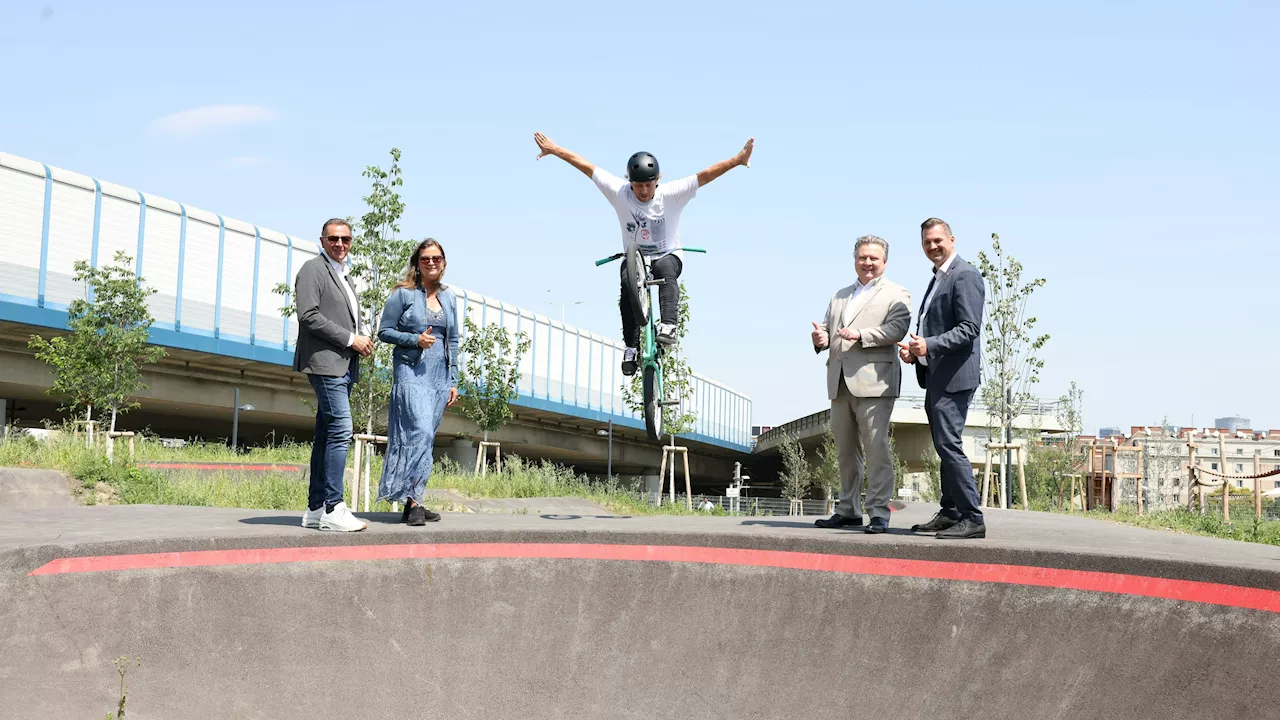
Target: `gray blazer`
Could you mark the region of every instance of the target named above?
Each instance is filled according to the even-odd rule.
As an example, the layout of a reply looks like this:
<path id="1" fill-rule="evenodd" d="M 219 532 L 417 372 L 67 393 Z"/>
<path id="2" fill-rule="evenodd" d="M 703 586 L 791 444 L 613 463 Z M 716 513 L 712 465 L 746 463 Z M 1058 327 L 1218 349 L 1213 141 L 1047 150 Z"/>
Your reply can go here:
<path id="1" fill-rule="evenodd" d="M 829 399 L 835 401 L 841 380 L 845 383 L 853 397 L 898 397 L 900 392 L 901 370 L 895 344 L 906 336 L 910 323 L 909 294 L 907 289 L 881 276 L 855 300 L 851 299 L 856 286 L 849 286 L 837 292 L 830 301 L 824 321 L 819 327 L 828 333 L 829 356 L 827 362 L 827 386 Z M 836 333 L 841 328 L 860 330 L 861 340 L 852 342 L 840 338 Z M 817 353 L 824 348 L 814 348 Z"/>
<path id="2" fill-rule="evenodd" d="M 359 334 L 357 315 L 351 308 L 341 284 L 342 280 L 329 263 L 325 255 L 321 255 L 302 264 L 295 279 L 295 299 L 298 321 L 298 335 L 293 366 L 294 370 L 313 375 L 340 377 L 347 373 L 352 359 L 359 354 L 346 345 L 351 334 Z M 358 364 L 354 379 L 358 379 Z"/>
<path id="3" fill-rule="evenodd" d="M 936 274 L 934 294 L 927 310 L 922 305 L 917 334 L 926 340 L 928 365 L 915 364 L 919 387 L 936 392 L 961 392 L 976 389 L 981 383 L 980 336 L 985 298 L 985 282 L 979 271 L 957 255 L 947 272 Z"/>

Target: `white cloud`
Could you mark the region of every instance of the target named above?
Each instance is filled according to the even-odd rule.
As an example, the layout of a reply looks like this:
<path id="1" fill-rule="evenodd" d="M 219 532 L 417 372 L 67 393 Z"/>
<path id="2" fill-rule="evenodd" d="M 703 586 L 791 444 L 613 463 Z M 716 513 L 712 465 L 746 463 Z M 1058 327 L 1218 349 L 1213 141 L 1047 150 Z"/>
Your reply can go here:
<path id="1" fill-rule="evenodd" d="M 270 122 L 278 118 L 278 113 L 270 108 L 252 105 L 212 105 L 185 110 L 156 119 L 150 124 L 153 130 L 162 134 L 176 136 L 193 136 L 214 128 Z"/>
<path id="2" fill-rule="evenodd" d="M 259 156 L 239 156 L 228 159 L 225 163 L 227 167 L 232 169 L 253 167 L 263 163 L 265 159 Z"/>

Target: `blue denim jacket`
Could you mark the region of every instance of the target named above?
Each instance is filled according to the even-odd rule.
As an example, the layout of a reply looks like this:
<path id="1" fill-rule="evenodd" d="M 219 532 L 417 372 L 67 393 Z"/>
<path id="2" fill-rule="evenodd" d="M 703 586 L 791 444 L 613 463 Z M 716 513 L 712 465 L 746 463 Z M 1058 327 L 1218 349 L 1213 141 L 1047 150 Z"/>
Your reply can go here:
<path id="1" fill-rule="evenodd" d="M 422 349 L 417 346 L 417 339 L 427 327 L 425 295 L 422 290 L 415 288 L 397 288 L 387 300 L 381 318 L 377 335 L 380 341 L 397 346 L 393 352 L 393 362 L 415 364 L 421 359 Z M 444 342 L 450 387 L 457 387 L 458 377 L 458 355 L 459 331 L 457 323 L 456 296 L 447 287 L 442 287 L 437 296 L 444 311 L 446 326 Z"/>

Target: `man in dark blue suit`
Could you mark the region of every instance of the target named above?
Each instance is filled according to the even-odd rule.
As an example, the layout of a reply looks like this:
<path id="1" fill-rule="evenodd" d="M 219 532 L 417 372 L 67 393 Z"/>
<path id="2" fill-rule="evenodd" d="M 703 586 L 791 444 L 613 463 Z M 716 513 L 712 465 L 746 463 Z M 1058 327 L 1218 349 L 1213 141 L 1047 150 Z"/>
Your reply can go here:
<path id="1" fill-rule="evenodd" d="M 962 436 L 970 403 L 980 383 L 980 339 L 986 285 L 979 271 L 955 253 L 955 239 L 948 224 L 939 218 L 930 218 L 921 225 L 923 250 L 935 268 L 920 308 L 916 331 L 907 343 L 899 343 L 901 360 L 915 365 L 917 380 L 926 393 L 925 407 L 933 442 L 941 461 L 941 509 L 928 523 L 912 526 L 914 532 L 933 532 L 939 538 L 983 538 L 986 530 L 971 464 L 964 452 Z"/>

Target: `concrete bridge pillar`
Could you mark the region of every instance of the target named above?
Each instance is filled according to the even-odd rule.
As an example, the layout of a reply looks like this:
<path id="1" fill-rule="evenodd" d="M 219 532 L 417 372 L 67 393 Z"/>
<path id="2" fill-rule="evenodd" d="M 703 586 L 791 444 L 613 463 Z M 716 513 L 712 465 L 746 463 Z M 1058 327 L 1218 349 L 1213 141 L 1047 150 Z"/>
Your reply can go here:
<path id="1" fill-rule="evenodd" d="M 659 468 L 650 467 L 643 470 L 641 474 L 641 478 L 643 483 L 643 488 L 645 493 L 658 493 L 661 478 L 659 474 Z"/>
<path id="2" fill-rule="evenodd" d="M 455 438 L 445 453 L 446 457 L 459 465 L 465 470 L 468 470 L 475 467 L 476 448 L 475 444 L 468 438 L 459 436 Z"/>

